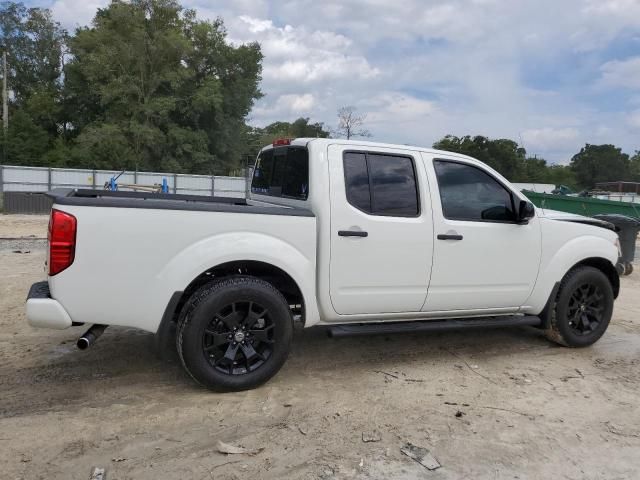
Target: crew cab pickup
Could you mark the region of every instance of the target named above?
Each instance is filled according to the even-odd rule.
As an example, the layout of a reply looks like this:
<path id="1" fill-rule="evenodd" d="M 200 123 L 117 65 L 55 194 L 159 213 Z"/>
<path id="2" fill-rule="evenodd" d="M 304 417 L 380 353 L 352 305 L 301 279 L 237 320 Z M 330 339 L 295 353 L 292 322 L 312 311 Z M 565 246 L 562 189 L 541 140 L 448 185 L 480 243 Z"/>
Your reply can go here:
<path id="1" fill-rule="evenodd" d="M 308 327 L 323 325 L 334 335 L 520 325 L 537 327 L 555 342 L 572 347 L 588 346 L 600 338 L 607 328 L 620 284 L 615 265 L 619 255 L 618 236 L 602 222 L 578 216 L 564 218 L 535 207 L 497 171 L 468 156 L 425 148 L 354 141 L 304 138 L 278 141 L 260 150 L 247 199 L 89 190 L 54 190 L 49 229 L 48 280 L 33 285 L 26 304 L 27 320 L 32 326 L 62 329 L 85 323 L 94 325 L 78 340 L 78 347 L 86 348 L 110 325 L 133 327 L 155 333 L 159 346 L 174 345 L 187 372 L 199 383 L 214 390 L 248 389 L 266 381 L 276 373 L 288 357 L 295 322 Z"/>

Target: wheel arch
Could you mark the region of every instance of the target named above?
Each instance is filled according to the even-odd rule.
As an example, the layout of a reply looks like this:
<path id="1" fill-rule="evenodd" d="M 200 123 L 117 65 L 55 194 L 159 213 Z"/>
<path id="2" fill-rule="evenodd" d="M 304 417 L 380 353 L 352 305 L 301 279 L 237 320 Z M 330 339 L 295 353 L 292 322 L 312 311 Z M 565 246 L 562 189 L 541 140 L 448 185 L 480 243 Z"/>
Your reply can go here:
<path id="1" fill-rule="evenodd" d="M 579 261 L 570 267 L 558 281 L 554 285 L 551 291 L 544 308 L 539 315 L 542 321 L 540 328 L 545 329 L 549 327 L 551 319 L 551 313 L 560 289 L 561 283 L 568 273 L 577 268 L 583 266 L 589 266 L 600 270 L 608 279 L 612 287 L 614 299 L 618 296 L 620 288 L 620 282 L 618 272 L 608 259 L 600 257 L 590 257 Z"/>
<path id="2" fill-rule="evenodd" d="M 262 279 L 273 285 L 285 298 L 292 308 L 292 314 L 299 314 L 303 325 L 306 321 L 306 308 L 305 297 L 297 281 L 285 270 L 268 262 L 253 260 L 236 260 L 222 263 L 207 269 L 198 275 L 188 284 L 184 290 L 174 292 L 168 302 L 158 328 L 156 336 L 156 345 L 159 351 L 164 355 L 164 351 L 174 346 L 175 328 L 184 305 L 194 292 L 204 285 L 215 280 L 240 275 L 247 275 Z"/>
<path id="3" fill-rule="evenodd" d="M 611 284 L 615 299 L 617 298 L 620 290 L 620 282 L 619 275 L 615 267 L 608 259 L 600 257 L 589 257 L 577 263 L 568 270 L 567 273 L 577 267 L 582 266 L 591 266 L 601 271 L 608 279 Z"/>

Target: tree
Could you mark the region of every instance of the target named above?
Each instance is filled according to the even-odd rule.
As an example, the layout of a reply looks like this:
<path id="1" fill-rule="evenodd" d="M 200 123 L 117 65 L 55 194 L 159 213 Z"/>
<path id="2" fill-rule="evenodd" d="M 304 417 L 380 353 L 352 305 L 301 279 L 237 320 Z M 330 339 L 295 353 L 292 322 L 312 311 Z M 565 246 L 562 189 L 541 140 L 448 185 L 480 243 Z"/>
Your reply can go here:
<path id="1" fill-rule="evenodd" d="M 272 123 L 261 129 L 264 134 L 284 137 L 297 138 L 311 137 L 312 138 L 326 138 L 329 136 L 330 132 L 324 129 L 324 124 L 320 122 L 310 123 L 310 119 L 307 117 L 301 117 L 292 122 L 287 122 L 279 121 Z"/>
<path id="2" fill-rule="evenodd" d="M 107 8 L 98 10 L 91 27 L 79 29 L 70 43 L 71 60 L 66 67 L 67 77 L 66 88 L 70 106 L 78 112 L 74 125 L 78 131 L 76 155 L 88 166 L 104 166 L 198 173 L 227 172 L 242 163 L 242 142 L 245 117 L 260 94 L 258 87 L 262 57 L 258 44 L 232 46 L 226 40 L 226 33 L 222 21 L 198 21 L 193 10 L 184 10 L 174 0 L 133 0 L 129 2 L 114 1 Z"/>
<path id="3" fill-rule="evenodd" d="M 630 174 L 633 181 L 640 182 L 640 151 L 636 151 L 634 155 L 630 159 Z"/>
<path id="4" fill-rule="evenodd" d="M 339 109 L 337 114 L 339 121 L 338 125 L 335 131 L 335 135 L 349 139 L 356 137 L 371 137 L 371 133 L 367 130 L 363 128 L 364 123 L 366 119 L 366 115 L 356 115 L 356 108 L 352 106 L 344 106 Z"/>
<path id="5" fill-rule="evenodd" d="M 469 136 L 459 137 L 448 135 L 442 139 L 434 143 L 433 147 L 439 149 L 468 155 L 480 160 L 494 168 L 504 176 L 511 181 L 523 181 L 525 177 L 525 162 L 526 152 L 524 148 L 518 146 L 517 142 L 507 139 L 498 139 L 492 140 L 482 136 Z"/>
<path id="6" fill-rule="evenodd" d="M 0 6 L 0 45 L 8 51 L 9 70 L 7 78 L 12 92 L 13 102 L 19 104 L 35 92 L 55 92 L 59 86 L 59 80 L 61 72 L 60 55 L 66 33 L 57 22 L 53 21 L 50 11 L 45 9 L 35 8 L 27 9 L 22 3 L 2 2 Z"/>
<path id="7" fill-rule="evenodd" d="M 575 174 L 569 165 L 549 165 L 547 168 L 546 179 L 543 183 L 549 183 L 557 186 L 562 185 L 567 186 L 575 191 L 579 189 Z"/>
<path id="8" fill-rule="evenodd" d="M 594 187 L 596 183 L 600 182 L 624 180 L 629 178 L 631 170 L 631 163 L 628 154 L 623 153 L 621 149 L 609 144 L 601 145 L 596 145 L 586 144 L 571 160 L 570 165 L 572 170 L 575 174 L 577 182 L 581 187 L 588 188 Z"/>
<path id="9" fill-rule="evenodd" d="M 8 163 L 33 165 L 43 164 L 45 152 L 56 142 L 61 111 L 59 100 L 61 85 L 61 72 L 60 55 L 67 33 L 53 20 L 50 13 L 47 9 L 33 8 L 27 9 L 22 3 L 4 2 L 0 5 L 0 45 L 7 51 L 8 61 L 7 79 L 10 91 L 9 108 L 11 121 L 8 132 L 2 139 L 4 152 Z"/>

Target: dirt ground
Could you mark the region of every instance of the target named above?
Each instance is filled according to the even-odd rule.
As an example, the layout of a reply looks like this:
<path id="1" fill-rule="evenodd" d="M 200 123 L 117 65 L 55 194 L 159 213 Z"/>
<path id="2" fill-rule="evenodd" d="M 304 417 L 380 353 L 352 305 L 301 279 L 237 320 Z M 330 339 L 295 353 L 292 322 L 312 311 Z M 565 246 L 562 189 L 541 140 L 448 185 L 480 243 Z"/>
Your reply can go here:
<path id="1" fill-rule="evenodd" d="M 524 328 L 448 333 L 329 339 L 321 328 L 297 332 L 291 356 L 282 371 L 267 384 L 253 391 L 216 395 L 194 385 L 177 364 L 160 361 L 153 352 L 151 335 L 129 329 L 110 327 L 96 345 L 87 351 L 76 350 L 75 341 L 83 327 L 61 331 L 33 330 L 24 321 L 24 301 L 30 283 L 43 279 L 44 243 L 34 242 L 29 253 L 14 253 L 10 248 L 0 249 L 0 477 L 4 479 L 88 479 L 93 466 L 105 467 L 108 479 L 325 479 L 338 478 L 525 479 L 530 478 L 637 479 L 640 471 L 640 273 L 624 278 L 611 327 L 595 346 L 578 350 L 559 347 L 546 341 L 537 330 Z M 41 217 L 0 217 L 0 237 L 46 235 L 46 219 Z M 431 472 L 400 452 L 406 441 L 429 449 L 443 466 Z M 227 455 L 217 452 L 217 441 L 259 450 L 256 455 Z M 363 436 L 379 440 L 364 443 Z"/>
<path id="2" fill-rule="evenodd" d="M 6 215 L 0 214 L 0 238 L 11 238 L 30 237 L 34 236 L 42 238 L 46 238 L 47 234 L 48 216 L 44 215 Z"/>

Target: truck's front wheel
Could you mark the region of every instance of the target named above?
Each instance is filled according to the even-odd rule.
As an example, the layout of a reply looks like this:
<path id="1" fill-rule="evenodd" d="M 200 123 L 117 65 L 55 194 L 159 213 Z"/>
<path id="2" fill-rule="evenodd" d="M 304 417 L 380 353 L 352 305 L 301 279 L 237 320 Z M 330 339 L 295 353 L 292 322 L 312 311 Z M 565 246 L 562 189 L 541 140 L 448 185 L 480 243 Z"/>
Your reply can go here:
<path id="1" fill-rule="evenodd" d="M 614 296 L 612 287 L 607 277 L 599 270 L 588 265 L 570 270 L 562 281 L 556 298 L 549 325 L 546 334 L 549 339 L 566 346 L 573 347 L 584 347 L 595 343 L 605 332 L 609 324 L 613 310 Z"/>
<path id="2" fill-rule="evenodd" d="M 238 276 L 218 280 L 204 286 L 194 293 L 185 306 L 178 328 L 176 341 L 179 355 L 186 370 L 198 382 L 209 389 L 225 391 L 250 389 L 265 382 L 278 372 L 288 356 L 293 331 L 292 318 L 288 304 L 281 294 L 271 284 L 255 277 Z"/>

